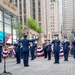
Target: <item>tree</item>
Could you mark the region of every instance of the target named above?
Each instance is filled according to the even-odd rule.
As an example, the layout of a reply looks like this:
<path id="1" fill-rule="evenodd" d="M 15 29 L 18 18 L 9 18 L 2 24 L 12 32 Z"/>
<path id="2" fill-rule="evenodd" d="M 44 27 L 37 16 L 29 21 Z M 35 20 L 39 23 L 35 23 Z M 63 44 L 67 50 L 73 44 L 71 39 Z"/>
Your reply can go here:
<path id="1" fill-rule="evenodd" d="M 22 24 L 18 22 L 13 22 L 13 26 L 12 24 L 13 29 L 16 29 L 17 37 L 20 38 L 23 36 L 24 30 L 22 28 Z"/>
<path id="2" fill-rule="evenodd" d="M 41 32 L 41 27 L 40 29 L 39 25 L 36 20 L 29 18 L 26 20 L 26 23 L 27 27 L 32 29 L 39 33 Z"/>

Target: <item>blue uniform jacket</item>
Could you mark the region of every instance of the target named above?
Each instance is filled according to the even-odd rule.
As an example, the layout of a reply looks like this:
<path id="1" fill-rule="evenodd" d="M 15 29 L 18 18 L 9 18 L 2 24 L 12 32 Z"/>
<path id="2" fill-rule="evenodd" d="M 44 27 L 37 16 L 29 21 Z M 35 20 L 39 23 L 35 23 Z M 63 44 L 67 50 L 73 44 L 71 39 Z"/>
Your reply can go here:
<path id="1" fill-rule="evenodd" d="M 73 48 L 71 49 L 75 50 L 75 40 L 72 40 L 72 41 Z"/>
<path id="2" fill-rule="evenodd" d="M 35 49 L 37 46 L 37 44 L 33 44 L 30 48 L 30 50 L 35 50 Z"/>
<path id="3" fill-rule="evenodd" d="M 14 48 L 16 53 L 19 52 L 20 52 L 20 45 L 21 44 L 17 43 L 13 45 L 16 46 Z"/>
<path id="4" fill-rule="evenodd" d="M 0 43 L 0 52 L 2 52 L 2 43 Z"/>
<path id="5" fill-rule="evenodd" d="M 55 50 L 53 51 L 59 51 L 60 49 L 60 40 L 58 39 L 53 40 L 52 42 L 54 45 L 53 49 Z"/>
<path id="6" fill-rule="evenodd" d="M 68 51 L 69 49 L 69 47 L 68 47 L 70 44 L 70 42 L 68 41 L 65 42 L 64 40 L 62 43 L 64 52 L 65 50 Z"/>
<path id="7" fill-rule="evenodd" d="M 28 40 L 29 39 L 24 39 L 22 40 L 21 41 L 23 47 L 22 52 L 29 52 L 29 42 L 33 42 L 38 39 Z"/>
<path id="8" fill-rule="evenodd" d="M 51 44 L 50 44 L 46 46 L 46 51 L 51 51 Z"/>

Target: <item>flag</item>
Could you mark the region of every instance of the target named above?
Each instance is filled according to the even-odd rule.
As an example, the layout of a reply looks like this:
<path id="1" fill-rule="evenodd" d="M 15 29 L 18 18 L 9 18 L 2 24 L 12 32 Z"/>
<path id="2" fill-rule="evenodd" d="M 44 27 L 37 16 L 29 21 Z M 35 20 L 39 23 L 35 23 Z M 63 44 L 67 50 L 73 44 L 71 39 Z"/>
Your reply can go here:
<path id="1" fill-rule="evenodd" d="M 63 47 L 60 49 L 60 55 L 59 53 L 60 57 L 63 57 L 64 56 Z"/>
<path id="2" fill-rule="evenodd" d="M 14 49 L 13 48 L 12 52 L 14 55 L 15 57 L 16 53 Z"/>
<path id="3" fill-rule="evenodd" d="M 36 56 L 39 57 L 44 56 L 44 51 L 42 46 L 38 46 L 37 48 L 37 52 Z"/>
<path id="4" fill-rule="evenodd" d="M 8 49 L 4 48 L 2 52 L 2 57 L 4 58 L 8 58 Z"/>

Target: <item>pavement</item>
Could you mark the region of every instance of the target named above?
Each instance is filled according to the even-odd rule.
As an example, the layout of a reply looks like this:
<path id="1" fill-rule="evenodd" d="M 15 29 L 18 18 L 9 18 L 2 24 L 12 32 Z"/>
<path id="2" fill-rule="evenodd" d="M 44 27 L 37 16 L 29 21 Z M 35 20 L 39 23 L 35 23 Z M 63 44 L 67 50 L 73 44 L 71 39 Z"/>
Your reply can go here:
<path id="1" fill-rule="evenodd" d="M 25 67 L 23 66 L 23 62 L 20 63 L 22 64 L 16 64 L 16 60 L 17 59 L 13 58 L 9 59 L 11 58 L 7 59 L 6 63 L 7 61 L 7 66 L 6 64 L 7 68 L 7 72 L 11 72 L 12 74 L 13 75 L 75 75 L 75 59 L 72 58 L 74 57 L 69 57 L 69 61 L 67 62 L 66 60 L 65 62 L 63 58 L 60 58 L 60 64 L 53 64 L 54 62 L 54 58 L 53 56 L 51 60 L 48 60 L 42 57 L 38 57 L 33 61 L 29 59 L 29 64 L 30 66 L 29 67 Z M 1 64 L 0 62 L 0 73 L 4 72 L 3 71 L 3 64 L 4 60 Z"/>

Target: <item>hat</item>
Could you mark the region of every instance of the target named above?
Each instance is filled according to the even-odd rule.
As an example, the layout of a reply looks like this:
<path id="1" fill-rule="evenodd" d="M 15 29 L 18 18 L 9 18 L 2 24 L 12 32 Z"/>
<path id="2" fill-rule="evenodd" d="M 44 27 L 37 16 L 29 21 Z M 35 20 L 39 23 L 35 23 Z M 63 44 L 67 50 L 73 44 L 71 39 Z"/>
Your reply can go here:
<path id="1" fill-rule="evenodd" d="M 64 34 L 64 38 L 67 38 L 66 34 L 65 36 Z"/>
<path id="2" fill-rule="evenodd" d="M 53 35 L 56 36 L 60 36 L 57 34 Z"/>
<path id="3" fill-rule="evenodd" d="M 24 34 L 24 37 L 27 37 L 27 34 Z"/>

